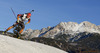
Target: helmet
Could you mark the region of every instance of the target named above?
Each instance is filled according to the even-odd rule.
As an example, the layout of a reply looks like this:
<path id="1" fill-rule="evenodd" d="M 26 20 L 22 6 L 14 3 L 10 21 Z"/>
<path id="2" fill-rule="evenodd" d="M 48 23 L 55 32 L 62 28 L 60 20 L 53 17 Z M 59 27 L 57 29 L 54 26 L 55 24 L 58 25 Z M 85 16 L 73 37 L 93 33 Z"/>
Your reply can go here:
<path id="1" fill-rule="evenodd" d="M 31 16 L 31 13 L 27 13 L 27 16 Z"/>

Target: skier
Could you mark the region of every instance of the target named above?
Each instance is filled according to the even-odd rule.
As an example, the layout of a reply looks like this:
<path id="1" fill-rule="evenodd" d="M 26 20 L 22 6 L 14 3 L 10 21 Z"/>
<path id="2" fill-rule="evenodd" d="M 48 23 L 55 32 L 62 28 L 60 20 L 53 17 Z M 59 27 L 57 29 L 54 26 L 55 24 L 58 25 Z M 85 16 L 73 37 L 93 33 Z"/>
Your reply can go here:
<path id="1" fill-rule="evenodd" d="M 25 23 L 25 25 L 29 23 L 30 23 L 31 18 L 30 20 L 31 14 L 31 12 L 34 11 L 33 9 L 32 11 L 28 13 L 22 14 L 18 14 L 17 17 L 17 21 L 11 26 L 2 33 L 4 34 L 9 30 L 13 28 L 18 24 L 20 24 L 22 28 L 19 32 L 20 35 L 23 31 L 25 27 L 24 24 L 24 23 L 27 19 L 29 21 Z"/>

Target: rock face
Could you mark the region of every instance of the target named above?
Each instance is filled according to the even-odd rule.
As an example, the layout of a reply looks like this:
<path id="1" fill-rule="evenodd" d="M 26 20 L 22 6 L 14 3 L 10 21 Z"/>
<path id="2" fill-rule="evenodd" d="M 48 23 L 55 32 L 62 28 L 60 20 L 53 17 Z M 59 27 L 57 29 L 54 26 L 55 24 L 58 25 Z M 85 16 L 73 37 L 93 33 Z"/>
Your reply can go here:
<path id="1" fill-rule="evenodd" d="M 25 30 L 23 34 L 26 36 L 22 36 L 22 38 L 27 39 L 32 39 L 34 37 L 38 37 L 38 36 L 40 33 L 40 31 L 38 30 L 27 29 L 26 32 Z"/>
<path id="2" fill-rule="evenodd" d="M 49 38 L 47 37 L 51 38 L 55 38 L 57 34 L 70 34 L 74 36 L 70 36 L 73 37 L 75 37 L 75 35 L 72 34 L 74 34 L 83 32 L 94 33 L 100 33 L 100 26 L 96 26 L 96 25 L 91 23 L 87 21 L 85 21 L 79 24 L 75 22 L 62 22 L 57 25 L 54 27 L 50 27 L 50 26 L 46 28 L 42 28 L 41 30 L 35 30 L 29 29 L 23 32 L 23 34 L 25 34 L 24 38 L 29 37 L 27 38 L 32 39 L 34 37 L 44 37 Z M 27 34 L 27 35 L 26 36 L 26 34 Z"/>
<path id="3" fill-rule="evenodd" d="M 82 39 L 78 41 L 75 41 L 75 42 L 66 42 L 66 41 L 63 41 L 63 38 L 61 39 L 61 36 L 64 36 L 65 37 L 66 35 L 61 35 L 59 38 L 60 38 L 58 41 L 57 39 L 52 39 L 53 38 L 37 37 L 37 38 L 32 38 L 31 41 L 39 42 L 39 43 L 43 43 L 43 44 L 49 45 L 63 50 L 69 52 L 69 53 L 80 53 L 81 51 L 82 53 L 86 52 L 86 53 L 89 53 L 89 51 L 94 51 L 94 53 L 100 53 L 100 34 L 97 33 L 85 33 L 85 32 L 84 33 L 80 33 L 80 35 L 82 35 L 83 37 L 80 38 L 84 38 L 84 37 L 87 37 L 88 38 Z M 72 39 L 72 40 L 75 39 L 77 40 L 77 37 Z M 84 35 L 85 35 L 85 36 Z M 61 39 L 61 40 L 60 40 Z M 91 52 L 90 53 L 91 53 Z"/>

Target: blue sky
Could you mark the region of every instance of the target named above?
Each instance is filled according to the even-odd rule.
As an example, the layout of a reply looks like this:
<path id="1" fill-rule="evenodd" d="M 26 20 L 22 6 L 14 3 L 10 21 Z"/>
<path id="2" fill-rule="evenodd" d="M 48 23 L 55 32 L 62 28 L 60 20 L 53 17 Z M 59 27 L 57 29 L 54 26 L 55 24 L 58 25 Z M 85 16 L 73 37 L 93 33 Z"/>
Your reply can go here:
<path id="1" fill-rule="evenodd" d="M 17 14 L 21 14 L 31 11 L 32 9 L 36 10 L 32 13 L 31 19 L 31 23 L 27 24 L 25 28 L 25 29 L 29 29 L 30 28 L 34 30 L 37 29 L 45 28 L 49 26 L 54 26 L 60 23 L 61 22 L 70 22 L 68 21 L 80 23 L 84 21 L 88 21 L 97 25 L 100 25 L 100 0 L 0 0 L 0 28 L 7 28 L 15 23 L 16 19 L 13 14 L 10 8 L 12 7 L 15 12 L 16 16 Z M 4 30 L 5 29 L 0 29 L 0 30 Z M 10 31 L 12 31 L 11 29 Z"/>

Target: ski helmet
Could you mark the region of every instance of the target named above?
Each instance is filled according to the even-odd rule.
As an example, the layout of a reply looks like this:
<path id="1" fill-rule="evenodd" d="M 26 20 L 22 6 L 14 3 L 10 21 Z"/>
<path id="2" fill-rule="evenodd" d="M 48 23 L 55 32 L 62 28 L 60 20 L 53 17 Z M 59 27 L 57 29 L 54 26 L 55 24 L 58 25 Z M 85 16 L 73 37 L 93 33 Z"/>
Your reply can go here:
<path id="1" fill-rule="evenodd" d="M 31 16 L 31 13 L 27 13 L 27 16 Z"/>

